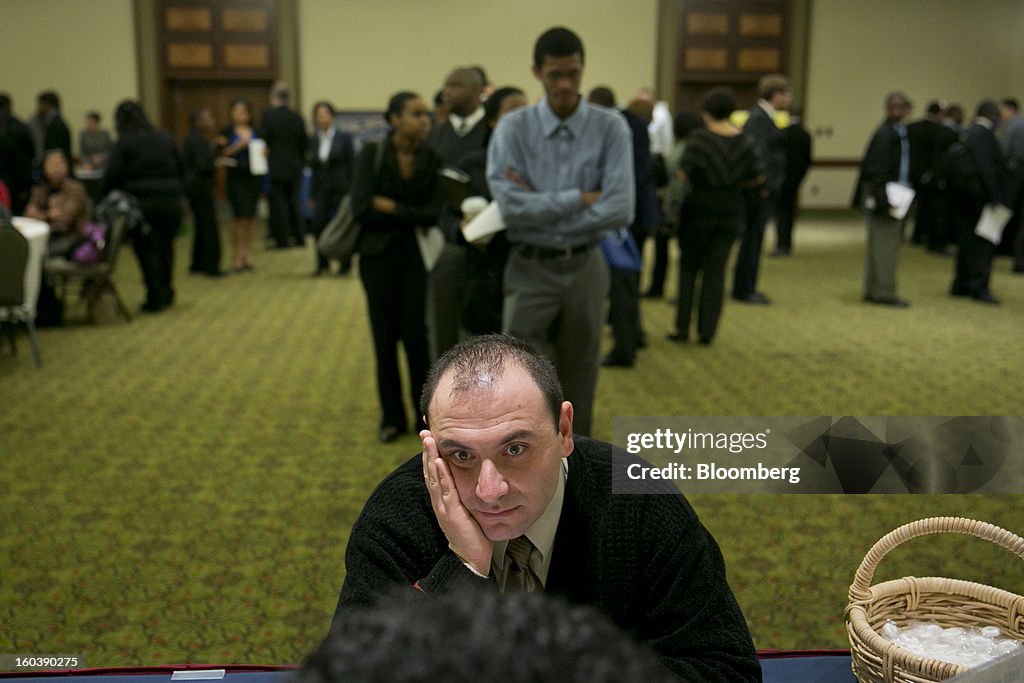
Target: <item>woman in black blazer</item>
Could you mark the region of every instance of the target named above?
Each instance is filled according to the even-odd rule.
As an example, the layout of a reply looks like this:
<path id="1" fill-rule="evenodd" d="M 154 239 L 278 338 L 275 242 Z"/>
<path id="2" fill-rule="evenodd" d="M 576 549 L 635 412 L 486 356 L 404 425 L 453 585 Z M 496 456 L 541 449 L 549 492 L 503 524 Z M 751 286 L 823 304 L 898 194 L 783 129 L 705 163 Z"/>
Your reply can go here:
<path id="1" fill-rule="evenodd" d="M 310 195 L 312 200 L 314 213 L 312 226 L 313 234 L 318 237 L 337 209 L 342 199 L 351 189 L 355 154 L 352 136 L 338 129 L 335 121 L 336 111 L 330 102 L 321 101 L 314 104 L 312 117 L 315 128 L 309 143 L 309 157 L 312 174 Z M 320 276 L 328 267 L 328 259 L 317 251 L 314 276 Z M 349 271 L 350 263 L 341 263 L 339 274 Z"/>
<path id="2" fill-rule="evenodd" d="M 379 398 L 383 412 L 379 435 L 382 442 L 392 441 L 409 429 L 402 393 L 397 354 L 398 341 L 403 343 L 408 368 L 410 396 L 415 414 L 419 414 L 419 399 L 429 366 L 425 316 L 427 277 L 415 234 L 416 228 L 436 226 L 440 213 L 442 194 L 438 176 L 442 160 L 424 143 L 431 123 L 426 102 L 412 92 L 401 92 L 391 97 L 385 116 L 392 129 L 384 141 L 366 144 L 358 156 L 352 188 L 353 213 L 361 228 L 358 250 L 360 254 L 360 275 L 366 294 L 375 349 Z M 423 427 L 422 419 L 417 419 L 417 430 Z"/>

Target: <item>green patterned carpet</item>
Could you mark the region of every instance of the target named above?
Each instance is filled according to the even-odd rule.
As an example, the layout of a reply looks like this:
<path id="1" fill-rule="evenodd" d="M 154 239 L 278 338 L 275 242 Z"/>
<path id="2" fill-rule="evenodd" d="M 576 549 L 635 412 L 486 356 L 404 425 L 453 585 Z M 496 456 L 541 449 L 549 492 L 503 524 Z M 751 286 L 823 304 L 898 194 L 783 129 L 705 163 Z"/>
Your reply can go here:
<path id="1" fill-rule="evenodd" d="M 382 448 L 375 440 L 377 416 L 369 332 L 358 277 L 311 279 L 312 255 L 300 250 L 258 253 L 256 273 L 213 280 L 184 273 L 190 238 L 179 240 L 178 306 L 160 316 L 138 317 L 132 324 L 85 325 L 83 309 L 72 309 L 68 326 L 40 331 L 45 368 L 36 371 L 24 336 L 17 356 L 0 358 L 0 653 L 81 653 L 90 666 L 184 663 L 282 664 L 296 661 L 325 634 L 343 577 L 343 553 L 349 529 L 375 482 L 418 449 L 414 436 Z M 860 304 L 864 227 L 854 216 L 807 216 L 797 228 L 795 257 L 764 260 L 762 284 L 776 304 L 762 308 L 727 304 L 719 337 L 710 349 L 665 342 L 673 310 L 662 301 L 643 302 L 650 343 L 635 369 L 602 371 L 596 415 L 597 437 L 610 438 L 613 415 L 1023 415 L 1024 278 L 1011 275 L 1005 258 L 997 261 L 992 290 L 1005 301 L 998 309 L 946 297 L 953 261 L 906 247 L 902 257 L 899 287 L 915 306 L 906 312 Z M 733 585 L 759 648 L 846 648 L 842 614 L 850 579 L 868 547 L 892 527 L 928 515 L 966 515 L 1024 532 L 1024 506 L 1019 496 L 722 496 L 695 496 L 694 505 L 723 548 Z M 910 573 L 970 579 L 1024 593 L 1021 561 L 980 541 L 931 537 L 915 541 L 882 563 L 883 579 Z M 134 258 L 126 251 L 116 281 L 132 307 L 143 299 Z"/>

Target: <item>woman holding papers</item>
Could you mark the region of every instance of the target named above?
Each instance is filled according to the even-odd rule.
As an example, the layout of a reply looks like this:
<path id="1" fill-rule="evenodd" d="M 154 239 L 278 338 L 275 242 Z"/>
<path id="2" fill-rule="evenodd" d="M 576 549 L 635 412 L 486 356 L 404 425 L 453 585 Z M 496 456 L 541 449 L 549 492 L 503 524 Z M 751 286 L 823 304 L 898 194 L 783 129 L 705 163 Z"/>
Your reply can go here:
<path id="1" fill-rule="evenodd" d="M 253 117 L 251 105 L 245 99 L 236 99 L 231 103 L 230 110 L 231 125 L 222 131 L 220 142 L 224 145 L 221 163 L 227 167 L 227 194 L 234 218 L 232 235 L 233 261 L 235 273 L 253 270 L 251 255 L 257 204 L 262 187 L 263 176 L 252 174 L 252 162 L 250 158 L 250 145 L 257 137 L 252 125 Z"/>
<path id="2" fill-rule="evenodd" d="M 726 265 L 732 246 L 744 225 L 743 190 L 764 184 L 763 170 L 753 144 L 729 119 L 735 109 L 735 97 L 727 88 L 714 88 L 704 97 L 701 113 L 705 126 L 690 133 L 678 170 L 680 180 L 689 183 L 690 191 L 682 205 L 678 237 L 680 252 L 678 300 L 675 332 L 668 336 L 671 341 L 688 342 L 691 317 L 695 297 L 697 274 L 701 274 L 697 330 L 701 345 L 709 345 L 715 336 L 722 308 Z"/>
<path id="3" fill-rule="evenodd" d="M 119 104 L 114 114 L 118 138 L 110 153 L 104 178 L 103 195 L 118 189 L 135 196 L 149 228 L 134 235 L 134 247 L 146 287 L 146 299 L 142 306 L 142 311 L 159 312 L 174 302 L 173 277 L 173 241 L 183 215 L 183 172 L 181 159 L 174 141 L 168 133 L 153 129 L 138 101 L 127 100 Z"/>
<path id="4" fill-rule="evenodd" d="M 419 397 L 429 366 L 425 317 L 427 278 L 416 237 L 416 230 L 437 225 L 443 194 L 438 177 L 442 160 L 424 143 L 430 127 L 430 115 L 426 103 L 415 93 L 399 92 L 390 98 L 385 116 L 391 128 L 384 140 L 364 145 L 357 158 L 351 192 L 353 215 L 362 227 L 358 244 L 360 275 L 366 294 L 376 358 L 378 391 L 382 412 L 379 437 L 382 442 L 392 442 L 409 429 L 399 372 L 397 347 L 400 340 L 405 350 L 413 412 L 418 415 Z M 422 421 L 417 419 L 417 431 L 423 427 Z"/>

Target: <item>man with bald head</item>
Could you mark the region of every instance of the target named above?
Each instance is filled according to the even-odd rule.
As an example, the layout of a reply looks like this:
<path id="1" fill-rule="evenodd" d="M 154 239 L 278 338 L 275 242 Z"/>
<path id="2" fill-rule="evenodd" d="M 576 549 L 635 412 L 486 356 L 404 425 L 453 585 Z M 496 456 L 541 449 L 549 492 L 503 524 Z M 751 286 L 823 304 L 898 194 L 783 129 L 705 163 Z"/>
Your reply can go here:
<path id="1" fill-rule="evenodd" d="M 638 460 L 609 444 L 573 434 L 574 405 L 564 400 L 554 365 L 522 341 L 503 335 L 483 335 L 464 342 L 447 352 L 430 371 L 421 399 L 428 429 L 421 432 L 423 450 L 387 477 L 371 496 L 351 532 L 346 553 L 346 575 L 334 621 L 341 624 L 352 607 L 370 605 L 403 584 L 428 596 L 473 589 L 509 593 L 542 591 L 559 595 L 571 603 L 593 605 L 654 650 L 667 668 L 688 681 L 760 681 L 760 670 L 749 632 L 727 582 L 721 552 L 686 500 L 670 483 L 656 482 L 644 495 L 612 493 L 612 472 Z"/>
<path id="2" fill-rule="evenodd" d="M 479 70 L 469 67 L 454 68 L 446 78 L 442 92 L 442 101 L 448 112 L 447 120 L 432 129 L 428 137 L 428 144 L 441 158 L 445 166 L 461 169 L 465 158 L 486 148 L 489 136 L 481 99 L 485 84 Z M 429 276 L 428 307 L 427 319 L 432 357 L 436 358 L 460 341 L 462 328 L 461 313 L 465 281 L 465 247 L 459 244 L 457 234 L 446 234 L 447 242 L 441 255 Z M 459 213 L 460 207 L 453 203 L 446 209 L 446 213 Z M 458 225 L 459 221 L 441 221 L 447 224 Z"/>

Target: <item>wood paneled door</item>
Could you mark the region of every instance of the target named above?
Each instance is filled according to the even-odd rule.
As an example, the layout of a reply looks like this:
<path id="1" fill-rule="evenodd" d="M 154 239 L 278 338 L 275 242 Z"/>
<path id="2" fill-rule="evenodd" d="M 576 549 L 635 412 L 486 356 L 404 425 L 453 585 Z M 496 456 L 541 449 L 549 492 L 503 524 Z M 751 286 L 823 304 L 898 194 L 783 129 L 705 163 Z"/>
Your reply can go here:
<path id="1" fill-rule="evenodd" d="M 756 99 L 756 84 L 761 76 L 771 73 L 787 73 L 788 65 L 791 9 L 789 0 L 683 0 L 677 4 L 678 44 L 676 90 L 676 108 L 698 109 L 701 96 L 710 88 L 719 85 L 727 85 L 735 90 L 740 108 L 748 108 Z"/>
<path id="2" fill-rule="evenodd" d="M 187 133 L 189 113 L 200 107 L 210 107 L 219 125 L 227 126 L 229 102 L 242 96 L 253 105 L 256 121 L 268 104 L 270 86 L 280 73 L 278 47 L 277 0 L 159 0 L 158 38 L 160 48 L 161 124 L 179 140 Z"/>

